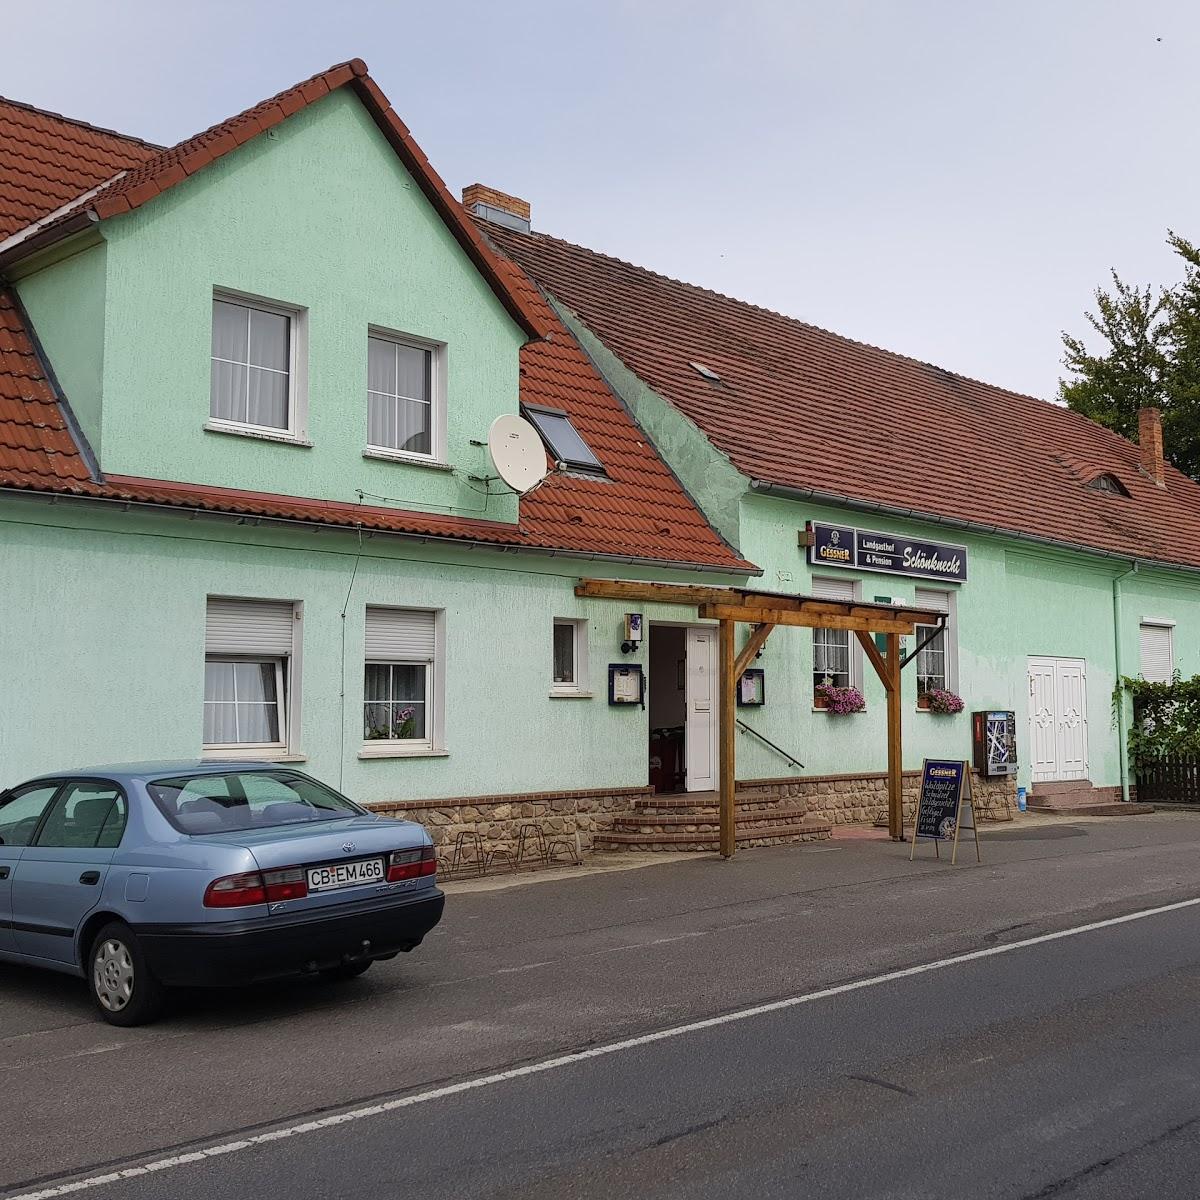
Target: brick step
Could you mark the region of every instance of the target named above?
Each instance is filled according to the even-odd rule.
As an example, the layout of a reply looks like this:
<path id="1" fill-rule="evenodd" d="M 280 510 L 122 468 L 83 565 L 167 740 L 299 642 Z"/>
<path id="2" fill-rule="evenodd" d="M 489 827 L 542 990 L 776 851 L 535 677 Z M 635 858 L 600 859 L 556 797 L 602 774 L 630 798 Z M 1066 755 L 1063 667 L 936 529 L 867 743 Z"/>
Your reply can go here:
<path id="1" fill-rule="evenodd" d="M 1127 816 L 1154 813 L 1154 805 L 1145 803 L 1081 799 L 1075 803 L 1064 800 L 1052 805 L 1034 805 L 1031 800 L 1028 805 L 1029 810 L 1042 815 L 1063 816 Z"/>
<path id="2" fill-rule="evenodd" d="M 1045 797 L 1093 790 L 1095 785 L 1088 779 L 1080 780 L 1043 781 L 1032 784 L 1029 791 L 1030 796 Z"/>
<path id="3" fill-rule="evenodd" d="M 1036 811 L 1056 811 L 1066 806 L 1076 806 L 1085 804 L 1121 802 L 1121 789 L 1115 786 L 1072 790 L 1068 792 L 1046 794 L 1042 793 L 1030 794 L 1027 799 L 1028 807 Z"/>
<path id="4" fill-rule="evenodd" d="M 706 852 L 719 850 L 719 838 L 716 833 L 692 832 L 685 831 L 656 833 L 614 832 L 595 835 L 596 850 L 627 851 L 687 851 Z M 796 822 L 767 825 L 756 829 L 737 828 L 734 846 L 742 848 L 828 840 L 833 828 L 828 822 L 805 820 Z"/>
<path id="5" fill-rule="evenodd" d="M 653 815 L 668 816 L 674 814 L 701 816 L 708 815 L 713 816 L 719 812 L 719 804 L 715 802 L 693 803 L 664 803 L 660 801 L 646 800 L 635 802 L 632 807 L 634 816 Z M 740 814 L 779 811 L 782 807 L 792 808 L 799 807 L 796 797 L 748 797 L 735 797 L 735 811 Z"/>
<path id="6" fill-rule="evenodd" d="M 696 831 L 717 831 L 719 827 L 719 815 L 715 810 L 699 814 L 675 813 L 657 815 L 639 812 L 631 816 L 620 816 L 615 819 L 613 829 L 620 832 L 656 832 L 664 830 L 686 829 Z M 790 807 L 786 808 L 776 808 L 758 813 L 735 810 L 735 822 L 738 828 L 758 828 L 766 826 L 801 822 L 807 815 L 807 807 Z"/>

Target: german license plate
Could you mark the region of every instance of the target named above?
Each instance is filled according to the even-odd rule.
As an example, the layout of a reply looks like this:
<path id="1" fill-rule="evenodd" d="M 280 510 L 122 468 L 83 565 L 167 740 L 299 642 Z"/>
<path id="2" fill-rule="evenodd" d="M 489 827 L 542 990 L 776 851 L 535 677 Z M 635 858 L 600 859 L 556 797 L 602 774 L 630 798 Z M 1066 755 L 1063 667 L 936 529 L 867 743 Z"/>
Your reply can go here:
<path id="1" fill-rule="evenodd" d="M 385 878 L 384 861 L 381 857 L 315 867 L 308 870 L 308 888 L 310 892 L 334 889 L 381 881 Z"/>

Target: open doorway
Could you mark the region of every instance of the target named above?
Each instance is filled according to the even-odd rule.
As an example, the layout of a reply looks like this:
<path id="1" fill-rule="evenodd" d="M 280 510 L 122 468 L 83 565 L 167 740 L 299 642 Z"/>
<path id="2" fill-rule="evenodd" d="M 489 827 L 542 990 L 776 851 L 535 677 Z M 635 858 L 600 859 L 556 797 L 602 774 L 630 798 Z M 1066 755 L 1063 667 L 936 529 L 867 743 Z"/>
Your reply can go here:
<path id="1" fill-rule="evenodd" d="M 649 781 L 657 793 L 713 790 L 717 785 L 717 632 L 714 627 L 651 624 L 649 630 Z"/>

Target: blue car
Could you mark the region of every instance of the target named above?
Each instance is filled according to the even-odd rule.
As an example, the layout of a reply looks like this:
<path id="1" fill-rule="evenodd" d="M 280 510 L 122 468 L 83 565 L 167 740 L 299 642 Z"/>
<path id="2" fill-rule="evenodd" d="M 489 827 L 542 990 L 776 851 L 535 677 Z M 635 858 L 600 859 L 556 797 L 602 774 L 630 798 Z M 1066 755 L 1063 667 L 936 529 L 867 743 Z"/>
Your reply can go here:
<path id="1" fill-rule="evenodd" d="M 73 770 L 36 779 L 0 793 L 0 959 L 84 976 L 101 1016 L 114 1025 L 133 1026 L 155 1018 L 171 986 L 236 985 L 306 973 L 340 980 L 362 974 L 372 963 L 415 948 L 440 919 L 445 899 L 436 885 L 436 856 L 423 826 L 374 815 L 308 775 L 268 763 L 190 761 Z"/>

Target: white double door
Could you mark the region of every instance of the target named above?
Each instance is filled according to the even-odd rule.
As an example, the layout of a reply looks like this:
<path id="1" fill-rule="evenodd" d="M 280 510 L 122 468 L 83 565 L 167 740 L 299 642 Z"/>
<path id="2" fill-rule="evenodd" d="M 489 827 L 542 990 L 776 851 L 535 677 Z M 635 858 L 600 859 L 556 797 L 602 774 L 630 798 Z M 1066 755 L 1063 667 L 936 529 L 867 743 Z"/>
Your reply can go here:
<path id="1" fill-rule="evenodd" d="M 712 627 L 689 627 L 686 631 L 686 712 L 685 745 L 686 791 L 713 791 L 718 785 L 719 659 L 717 629 Z"/>
<path id="2" fill-rule="evenodd" d="M 1029 752 L 1033 782 L 1081 780 L 1088 778 L 1088 737 L 1086 703 L 1086 660 L 1048 657 L 1030 657 L 1028 666 L 1029 680 Z"/>

